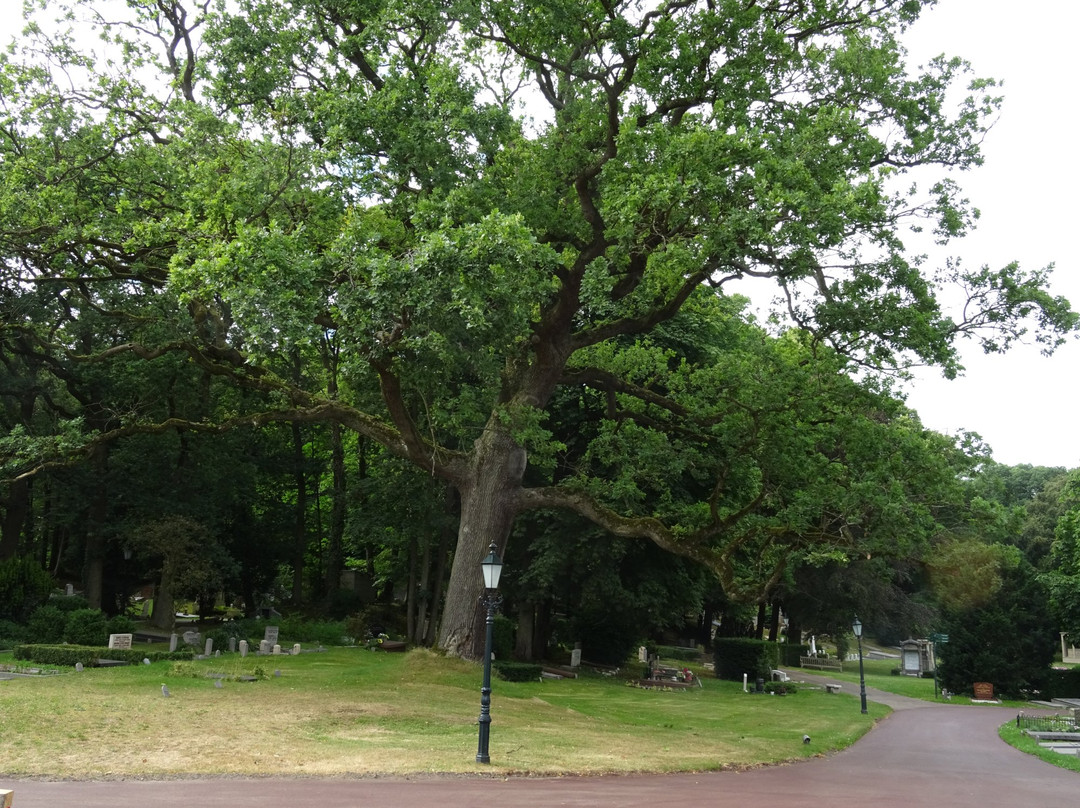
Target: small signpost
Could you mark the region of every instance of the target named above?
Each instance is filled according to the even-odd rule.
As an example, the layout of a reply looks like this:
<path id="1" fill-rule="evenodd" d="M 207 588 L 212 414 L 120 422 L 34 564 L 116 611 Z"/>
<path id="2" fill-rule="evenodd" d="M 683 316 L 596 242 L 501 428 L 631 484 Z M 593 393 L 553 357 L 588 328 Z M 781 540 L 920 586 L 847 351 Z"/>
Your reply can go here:
<path id="1" fill-rule="evenodd" d="M 940 633 L 932 633 L 929 637 L 932 644 L 931 649 L 934 677 L 934 688 L 935 698 L 939 697 L 939 691 L 937 674 L 936 647 L 939 644 L 947 644 L 949 640 L 949 635 Z"/>

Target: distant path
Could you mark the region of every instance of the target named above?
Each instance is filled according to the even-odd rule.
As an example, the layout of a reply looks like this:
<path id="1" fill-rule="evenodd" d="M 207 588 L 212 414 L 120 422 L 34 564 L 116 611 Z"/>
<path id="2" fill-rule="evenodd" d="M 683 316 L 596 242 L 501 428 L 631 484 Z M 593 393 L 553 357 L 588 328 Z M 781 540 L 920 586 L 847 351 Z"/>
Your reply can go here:
<path id="1" fill-rule="evenodd" d="M 997 727 L 1015 715 L 1013 708 L 924 702 L 867 688 L 868 699 L 890 705 L 896 711 L 852 747 L 840 753 L 793 764 L 750 771 L 668 775 L 501 779 L 465 776 L 347 780 L 247 779 L 81 782 L 0 781 L 0 788 L 14 788 L 14 808 L 261 808 L 276 806 L 295 808 L 358 808 L 365 806 L 400 808 L 450 808 L 458 806 L 505 808 L 539 808 L 599 806 L 626 808 L 745 808 L 821 806 L 825 808 L 916 808 L 928 806 L 951 808 L 1065 808 L 1080 801 L 1080 776 L 1017 751 L 997 738 Z M 826 681 L 797 672 L 800 679 Z"/>

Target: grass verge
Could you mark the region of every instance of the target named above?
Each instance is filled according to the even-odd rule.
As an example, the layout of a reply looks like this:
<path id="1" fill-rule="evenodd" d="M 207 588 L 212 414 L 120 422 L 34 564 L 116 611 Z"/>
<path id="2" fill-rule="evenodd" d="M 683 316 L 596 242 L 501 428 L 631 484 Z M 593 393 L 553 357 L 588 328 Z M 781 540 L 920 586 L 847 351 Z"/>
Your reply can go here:
<path id="1" fill-rule="evenodd" d="M 807 689 L 785 696 L 744 694 L 741 684 L 705 679 L 702 688 L 671 692 L 642 690 L 605 677 L 514 683 L 495 681 L 492 708 L 491 765 L 475 764 L 480 666 L 419 650 L 397 655 L 343 647 L 317 654 L 239 659 L 233 656 L 190 663 L 158 663 L 0 682 L 0 767 L 7 776 L 67 778 L 156 777 L 187 775 L 365 776 L 378 774 L 465 773 L 592 774 L 647 771 L 660 772 L 740 768 L 796 760 L 848 746 L 864 734 L 888 709 L 872 703 L 869 717 L 860 715 L 857 698 Z M 227 680 L 215 687 L 209 673 L 262 675 L 254 682 Z M 161 695 L 164 682 L 172 696 Z"/>
<path id="2" fill-rule="evenodd" d="M 1035 756 L 1058 767 L 1080 772 L 1080 758 L 1069 755 L 1063 755 L 1041 746 L 1037 740 L 1025 734 L 1017 727 L 1015 722 L 1009 722 L 999 727 L 999 736 L 1007 743 L 1021 751 Z"/>

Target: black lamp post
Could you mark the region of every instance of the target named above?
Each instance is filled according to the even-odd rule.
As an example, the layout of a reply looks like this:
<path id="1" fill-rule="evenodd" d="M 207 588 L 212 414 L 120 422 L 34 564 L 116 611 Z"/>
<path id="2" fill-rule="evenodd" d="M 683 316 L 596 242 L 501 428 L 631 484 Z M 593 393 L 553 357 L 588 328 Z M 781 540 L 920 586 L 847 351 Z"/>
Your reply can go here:
<path id="1" fill-rule="evenodd" d="M 486 608 L 486 634 L 483 667 L 483 679 L 481 691 L 481 712 L 478 720 L 479 730 L 478 751 L 476 757 L 477 763 L 489 763 L 490 716 L 491 672 L 491 659 L 493 651 L 493 627 L 495 610 L 501 601 L 497 591 L 502 569 L 502 562 L 497 553 L 496 545 L 493 540 L 489 548 L 489 554 L 481 563 L 485 587 L 485 592 L 481 599 Z"/>
<path id="2" fill-rule="evenodd" d="M 863 654 L 861 642 L 862 630 L 863 626 L 856 615 L 852 626 L 853 632 L 857 640 L 858 646 L 860 681 L 861 713 L 868 714 L 863 659 Z"/>

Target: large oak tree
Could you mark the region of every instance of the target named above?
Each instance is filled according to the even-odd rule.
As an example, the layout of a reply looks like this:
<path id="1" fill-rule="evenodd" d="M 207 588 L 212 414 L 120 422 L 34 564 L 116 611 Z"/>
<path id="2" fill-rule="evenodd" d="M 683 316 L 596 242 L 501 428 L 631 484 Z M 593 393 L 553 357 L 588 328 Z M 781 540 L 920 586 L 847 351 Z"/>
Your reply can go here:
<path id="1" fill-rule="evenodd" d="M 781 315 L 806 333 L 789 344 L 806 358 L 803 390 L 838 390 L 828 379 L 853 368 L 894 369 L 913 359 L 957 371 L 955 341 L 968 335 L 994 351 L 1030 332 L 1050 350 L 1076 322 L 1066 302 L 1048 294 L 1046 271 L 931 266 L 905 249 L 905 227 L 922 227 L 944 240 L 963 234 L 975 216 L 949 175 L 979 163 L 979 144 L 998 108 L 993 81 L 970 79 L 965 62 L 941 58 L 920 69 L 907 64 L 898 37 L 928 3 L 915 0 L 673 0 L 669 2 L 240 0 L 212 14 L 208 1 L 138 0 L 119 7 L 103 3 L 90 18 L 108 38 L 125 44 L 116 63 L 90 60 L 60 35 L 27 37 L 31 64 L 4 64 L 0 238 L 10 288 L 51 287 L 76 308 L 101 305 L 101 285 L 169 302 L 178 316 L 167 338 L 95 346 L 93 357 L 184 355 L 209 375 L 262 391 L 261 408 L 148 424 L 134 415 L 117 429 L 219 429 L 278 421 L 330 421 L 357 432 L 451 484 L 460 495 L 460 526 L 439 641 L 451 653 L 473 654 L 480 580 L 476 568 L 491 542 L 502 548 L 518 513 L 533 509 L 568 508 L 622 538 L 647 540 L 707 565 L 728 586 L 740 585 L 738 559 L 753 536 L 756 557 L 782 563 L 785 548 L 849 543 L 868 511 L 849 485 L 823 511 L 770 479 L 780 465 L 755 454 L 757 426 L 798 431 L 798 418 L 777 426 L 775 415 L 800 397 L 790 388 L 753 387 L 744 397 L 722 349 L 687 358 L 652 337 L 680 316 L 720 324 L 743 315 L 728 289 L 739 280 L 774 285 Z M 605 423 L 587 452 L 601 460 L 564 475 L 526 476 L 530 466 L 555 467 L 563 450 L 546 421 L 560 395 L 588 391 L 606 400 Z M 638 477 L 664 479 L 681 462 L 700 490 L 698 507 L 670 507 L 637 497 L 633 473 L 604 483 L 625 454 L 635 454 Z M 75 361 L 81 348 L 40 327 L 19 332 L 46 352 Z M 828 454 L 806 441 L 790 458 L 832 468 Z M 329 343 L 336 358 L 331 386 L 319 348 Z M 960 292 L 955 315 L 938 302 L 945 288 Z M 167 80 L 162 88 L 149 77 L 156 65 Z"/>

